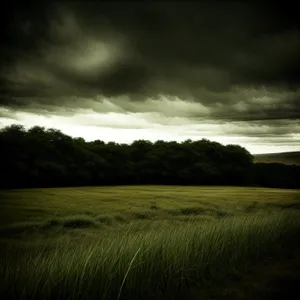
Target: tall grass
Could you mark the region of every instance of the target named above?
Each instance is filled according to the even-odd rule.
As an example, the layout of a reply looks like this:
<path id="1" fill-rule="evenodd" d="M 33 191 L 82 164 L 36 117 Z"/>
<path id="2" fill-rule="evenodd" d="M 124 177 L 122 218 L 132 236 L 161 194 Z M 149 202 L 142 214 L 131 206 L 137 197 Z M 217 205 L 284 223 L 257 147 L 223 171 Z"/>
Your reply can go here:
<path id="1" fill-rule="evenodd" d="M 283 213 L 270 215 L 232 217 L 212 222 L 192 222 L 174 226 L 167 223 L 152 227 L 146 230 L 139 230 L 129 227 L 106 237 L 100 241 L 83 241 L 67 245 L 63 244 L 49 252 L 41 251 L 28 253 L 16 261 L 10 261 L 9 256 L 1 263 L 1 293 L 10 299 L 133 299 L 183 299 L 189 289 L 196 285 L 201 289 L 212 285 L 217 279 L 246 269 L 253 264 L 272 256 L 278 256 L 287 249 L 293 248 L 299 239 L 300 231 L 300 220 L 297 214 L 291 213 Z"/>

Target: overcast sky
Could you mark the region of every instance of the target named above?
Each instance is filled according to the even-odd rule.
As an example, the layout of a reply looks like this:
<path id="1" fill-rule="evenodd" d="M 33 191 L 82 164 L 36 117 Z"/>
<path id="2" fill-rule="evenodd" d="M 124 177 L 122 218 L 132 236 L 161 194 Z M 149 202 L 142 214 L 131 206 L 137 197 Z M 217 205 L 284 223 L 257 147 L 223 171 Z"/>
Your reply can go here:
<path id="1" fill-rule="evenodd" d="M 283 5 L 271 3 L 216 2 L 209 4 L 186 3 L 144 4 L 131 3 L 90 4 L 86 2 L 48 4 L 43 3 L 32 6 L 28 1 L 22 7 L 15 6 L 1 11 L 0 89 L 0 128 L 12 124 L 22 124 L 28 127 L 37 125 L 59 129 L 72 136 L 80 136 L 88 140 L 100 139 L 105 141 L 130 142 L 137 139 L 158 140 L 195 140 L 205 138 L 227 144 L 240 144 L 253 153 L 300 151 L 300 27 L 296 4 Z"/>

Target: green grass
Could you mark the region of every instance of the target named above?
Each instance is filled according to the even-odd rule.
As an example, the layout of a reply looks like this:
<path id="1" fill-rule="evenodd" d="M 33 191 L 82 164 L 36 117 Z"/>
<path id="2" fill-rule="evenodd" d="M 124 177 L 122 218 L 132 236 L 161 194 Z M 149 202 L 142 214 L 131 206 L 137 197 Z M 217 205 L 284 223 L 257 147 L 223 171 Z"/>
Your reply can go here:
<path id="1" fill-rule="evenodd" d="M 93 218 L 97 216 L 117 215 L 129 219 L 141 213 L 150 216 L 156 217 L 164 220 L 170 215 L 183 215 L 192 210 L 198 211 L 198 213 L 213 214 L 217 211 L 238 214 L 246 212 L 254 205 L 256 211 L 276 205 L 300 203 L 300 194 L 298 190 L 289 190 L 234 187 L 192 187 L 170 186 L 119 186 L 116 187 L 59 188 L 39 189 L 32 189 L 0 191 L 0 226 L 14 223 L 40 221 L 51 218 L 62 218 L 74 215 L 92 216 Z"/>
<path id="2" fill-rule="evenodd" d="M 276 260 L 284 256 L 287 251 L 298 251 L 300 238 L 299 197 L 299 190 L 289 190 L 231 187 L 205 187 L 134 186 L 128 187 L 75 188 L 57 189 L 37 189 L 6 191 L 1 192 L 0 208 L 2 224 L 0 228 L 0 257 L 2 261 L 0 269 L 0 278 L 4 278 L 0 287 L 0 294 L 5 294 L 11 299 L 162 299 L 201 299 L 223 279 L 241 275 L 253 266 L 271 258 Z"/>
<path id="3" fill-rule="evenodd" d="M 200 223 L 186 223 L 181 226 L 171 226 L 167 224 L 161 224 L 146 230 L 118 230 L 115 235 L 106 237 L 99 241 L 86 238 L 80 241 L 66 243 L 61 240 L 52 251 L 45 251 L 43 247 L 32 250 L 18 260 L 18 268 L 13 264 L 8 263 L 1 268 L 1 276 L 4 280 L 1 293 L 17 299 L 80 299 L 118 299 L 119 295 L 121 299 L 172 299 L 186 293 L 193 285 L 199 288 L 205 288 L 212 284 L 214 280 L 245 270 L 250 266 L 269 256 L 279 256 L 285 247 L 292 247 L 296 237 L 300 235 L 300 220 L 293 213 L 264 216 L 235 217 L 214 222 Z"/>

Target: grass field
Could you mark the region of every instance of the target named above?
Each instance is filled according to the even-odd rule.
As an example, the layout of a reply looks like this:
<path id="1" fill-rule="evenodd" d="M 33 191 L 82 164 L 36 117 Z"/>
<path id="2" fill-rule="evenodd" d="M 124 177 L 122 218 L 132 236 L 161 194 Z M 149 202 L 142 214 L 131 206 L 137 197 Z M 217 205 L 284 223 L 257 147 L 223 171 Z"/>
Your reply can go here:
<path id="1" fill-rule="evenodd" d="M 300 191 L 273 189 L 233 187 L 132 186 L 115 187 L 57 188 L 43 189 L 9 190 L 0 192 L 0 218 L 1 264 L 0 277 L 4 279 L 0 292 L 8 295 L 13 299 L 197 299 L 204 299 L 225 278 L 239 277 L 253 266 L 269 260 L 278 260 L 288 254 L 299 251 L 300 223 L 299 213 L 300 203 Z"/>

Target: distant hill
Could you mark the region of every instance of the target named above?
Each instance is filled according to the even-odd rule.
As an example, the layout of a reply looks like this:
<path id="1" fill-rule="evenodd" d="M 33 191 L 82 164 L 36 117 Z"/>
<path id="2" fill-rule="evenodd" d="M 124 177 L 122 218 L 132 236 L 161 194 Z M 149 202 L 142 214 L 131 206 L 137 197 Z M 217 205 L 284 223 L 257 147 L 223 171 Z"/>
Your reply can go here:
<path id="1" fill-rule="evenodd" d="M 276 153 L 258 154 L 254 155 L 254 162 L 263 163 L 280 163 L 288 165 L 300 165 L 300 151 L 296 151 L 298 152 L 290 152 Z"/>

